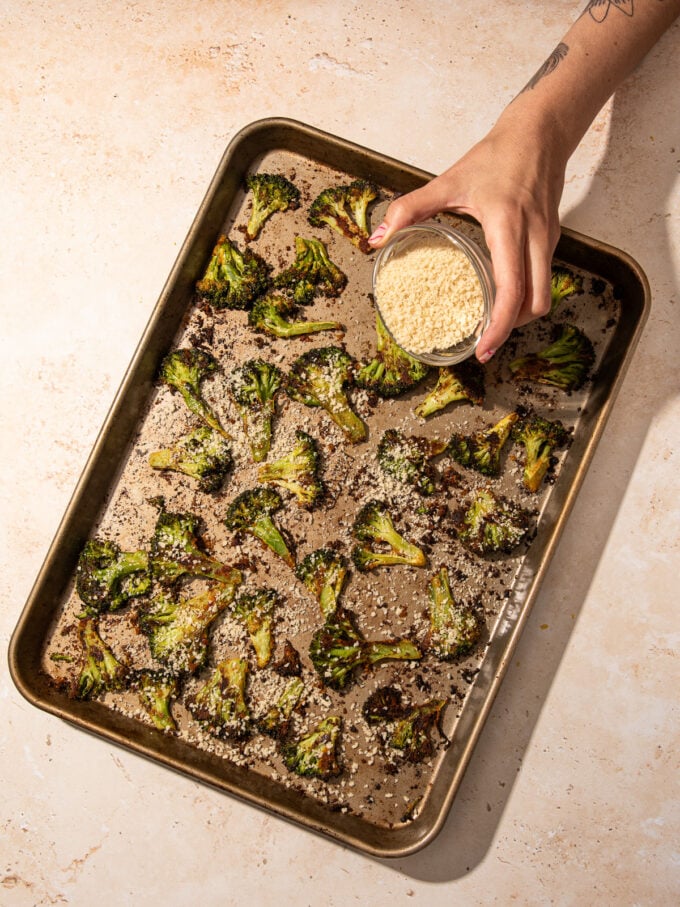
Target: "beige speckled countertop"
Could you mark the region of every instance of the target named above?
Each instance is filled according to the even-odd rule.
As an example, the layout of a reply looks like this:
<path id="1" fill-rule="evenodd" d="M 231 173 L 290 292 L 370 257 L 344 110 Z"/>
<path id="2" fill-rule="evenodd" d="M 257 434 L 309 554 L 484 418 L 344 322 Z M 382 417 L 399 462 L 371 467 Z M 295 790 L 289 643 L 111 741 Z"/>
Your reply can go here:
<path id="1" fill-rule="evenodd" d="M 680 146 L 678 107 L 680 28 L 676 24 L 602 113 L 570 163 L 563 203 L 563 224 L 627 251 L 646 270 L 652 290 L 652 313 L 561 542 L 445 827 L 433 844 L 414 856 L 393 862 L 375 861 L 183 778 L 145 760 L 78 731 L 24 702 L 1 664 L 0 903 L 18 907 L 54 904 L 277 904 L 671 905 L 680 891 L 680 849 L 677 579 L 680 568 L 679 400 Z M 226 144 L 241 127 L 264 116 L 296 118 L 435 173 L 444 168 L 476 141 L 551 50 L 583 5 L 575 2 L 402 2 L 362 5 L 336 0 L 286 2 L 9 2 L 2 4 L 0 112 L 4 151 L 0 176 L 3 423 L 0 635 L 5 649 L 94 439 Z"/>

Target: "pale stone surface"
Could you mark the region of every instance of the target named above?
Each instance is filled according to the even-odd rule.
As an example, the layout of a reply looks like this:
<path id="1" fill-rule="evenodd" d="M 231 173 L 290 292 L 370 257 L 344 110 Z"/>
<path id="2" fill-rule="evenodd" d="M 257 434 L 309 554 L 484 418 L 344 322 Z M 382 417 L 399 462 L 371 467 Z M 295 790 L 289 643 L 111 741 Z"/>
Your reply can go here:
<path id="1" fill-rule="evenodd" d="M 563 204 L 563 223 L 631 253 L 648 274 L 653 300 L 651 317 L 534 609 L 445 827 L 434 843 L 417 855 L 395 862 L 374 861 L 187 780 L 110 745 L 85 735 L 24 702 L 1 667 L 0 903 L 19 907 L 49 904 L 330 904 L 671 904 L 680 888 L 677 587 L 680 414 L 678 287 L 680 270 L 680 138 L 677 134 L 680 28 L 674 27 L 602 113 L 571 161 Z M 437 173 L 478 139 L 561 37 L 581 6 L 573 2 L 434 3 L 258 2 L 8 2 L 3 4 L 0 107 L 4 153 L 0 181 L 3 394 L 0 637 L 5 647 L 108 408 L 224 148 L 238 129 L 263 116 L 290 116 Z"/>

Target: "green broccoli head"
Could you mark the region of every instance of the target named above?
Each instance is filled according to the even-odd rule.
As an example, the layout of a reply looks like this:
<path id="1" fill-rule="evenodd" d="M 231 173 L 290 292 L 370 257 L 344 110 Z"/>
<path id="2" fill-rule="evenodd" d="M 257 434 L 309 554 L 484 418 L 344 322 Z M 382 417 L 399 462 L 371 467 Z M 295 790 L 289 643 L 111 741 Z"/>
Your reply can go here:
<path id="1" fill-rule="evenodd" d="M 369 230 L 367 213 L 370 203 L 378 197 L 378 187 L 368 180 L 358 179 L 348 184 L 324 189 L 312 202 L 309 212 L 309 223 L 315 227 L 328 226 L 338 234 L 348 239 L 356 248 L 365 253 L 370 253 L 372 250 L 368 242 Z"/>
<path id="2" fill-rule="evenodd" d="M 290 738 L 291 723 L 295 712 L 303 703 L 305 690 L 304 683 L 300 677 L 293 677 L 287 684 L 275 703 L 255 722 L 259 731 L 284 742 Z"/>
<path id="3" fill-rule="evenodd" d="M 327 781 L 341 774 L 342 770 L 338 757 L 339 744 L 342 726 L 342 721 L 339 717 L 331 715 L 323 719 L 309 732 L 296 740 L 288 739 L 282 744 L 281 751 L 282 757 L 287 769 L 301 776 L 316 778 Z"/>
<path id="4" fill-rule="evenodd" d="M 194 673 L 206 663 L 209 644 L 209 628 L 214 621 L 229 605 L 233 599 L 235 588 L 217 584 L 191 597 L 176 598 L 165 593 L 158 594 L 138 616 L 139 626 L 148 638 L 151 653 L 155 660 L 165 666 L 170 674 Z"/>
<path id="5" fill-rule="evenodd" d="M 244 490 L 230 503 L 224 522 L 228 529 L 237 532 L 246 532 L 257 538 L 290 566 L 295 567 L 295 560 L 288 548 L 280 531 L 273 522 L 272 515 L 283 507 L 283 501 L 277 490 L 267 487 L 259 487 Z"/>
<path id="6" fill-rule="evenodd" d="M 416 359 L 396 344 L 386 329 L 380 315 L 376 312 L 376 330 L 377 340 L 375 356 L 358 370 L 356 377 L 356 383 L 367 390 L 371 390 L 383 398 L 390 398 L 400 396 L 418 385 L 430 372 L 429 366 Z"/>
<path id="7" fill-rule="evenodd" d="M 258 668 L 265 668 L 271 660 L 273 649 L 273 626 L 275 610 L 278 604 L 278 596 L 275 590 L 268 588 L 262 588 L 241 594 L 235 602 L 232 609 L 234 614 L 244 625 L 254 649 Z"/>
<path id="8" fill-rule="evenodd" d="M 469 435 L 454 433 L 447 446 L 447 452 L 455 461 L 486 476 L 493 477 L 499 476 L 501 472 L 501 453 L 510 436 L 511 431 L 519 416 L 517 412 L 513 411 L 503 417 L 494 425 L 486 429 L 475 432 Z"/>
<path id="9" fill-rule="evenodd" d="M 78 635 L 82 650 L 82 663 L 75 690 L 76 697 L 83 700 L 96 698 L 106 692 L 123 689 L 128 677 L 128 666 L 116 657 L 110 647 L 101 637 L 95 618 L 89 617 L 78 622 Z"/>
<path id="10" fill-rule="evenodd" d="M 383 434 L 377 448 L 377 459 L 382 470 L 402 484 L 412 487 L 419 493 L 426 496 L 434 494 L 436 489 L 436 472 L 432 462 L 433 458 L 446 450 L 446 443 L 418 436 L 407 436 L 397 429 L 389 428 Z"/>
<path id="11" fill-rule="evenodd" d="M 187 697 L 187 707 L 200 726 L 215 737 L 242 739 L 250 734 L 252 723 L 246 694 L 248 667 L 246 659 L 234 658 L 226 658 L 218 664 L 205 684 L 194 694 Z"/>
<path id="12" fill-rule="evenodd" d="M 269 294 L 258 299 L 254 304 L 248 316 L 249 325 L 256 331 L 269 334 L 284 339 L 332 330 L 342 330 L 342 326 L 339 322 L 323 321 L 293 320 L 297 307 L 293 301 L 283 296 Z"/>
<path id="13" fill-rule="evenodd" d="M 300 203 L 300 190 L 288 179 L 279 174 L 265 173 L 258 173 L 247 176 L 245 182 L 247 188 L 251 194 L 251 209 L 246 228 L 246 239 L 250 241 L 258 237 L 265 223 L 275 213 L 298 208 Z"/>
<path id="14" fill-rule="evenodd" d="M 247 310 L 251 307 L 255 299 L 267 291 L 270 284 L 270 267 L 265 260 L 251 249 L 247 248 L 242 252 L 225 236 L 221 236 L 214 248 L 203 278 L 197 282 L 196 287 L 199 299 L 208 303 L 217 309 Z"/>
<path id="15" fill-rule="evenodd" d="M 444 660 L 453 659 L 470 651 L 479 640 L 483 627 L 479 612 L 472 607 L 460 604 L 454 600 L 447 568 L 443 566 L 431 579 L 428 587 L 429 599 L 429 628 L 425 647 L 438 658 Z"/>
<path id="16" fill-rule="evenodd" d="M 323 242 L 317 239 L 297 236 L 295 240 L 296 255 L 293 264 L 274 277 L 274 286 L 289 295 L 296 304 L 303 305 L 310 304 L 316 296 L 335 297 L 340 295 L 347 283 L 347 277 L 330 259 L 327 248 Z"/>
<path id="17" fill-rule="evenodd" d="M 575 325 L 565 324 L 558 328 L 555 338 L 547 347 L 540 351 L 527 354 L 512 361 L 509 366 L 513 378 L 518 381 L 525 380 L 556 387 L 564 391 L 569 392 L 579 389 L 585 381 L 594 363 L 595 357 L 593 345 L 587 336 Z"/>
<path id="18" fill-rule="evenodd" d="M 482 556 L 498 553 L 510 553 L 525 540 L 531 527 L 529 513 L 515 503 L 487 489 L 480 489 L 475 493 L 470 501 L 452 514 L 453 530 L 460 542 L 471 551 Z"/>
<path id="19" fill-rule="evenodd" d="M 313 665 L 325 685 L 336 690 L 343 690 L 356 678 L 358 671 L 388 660 L 417 660 L 421 658 L 421 652 L 410 639 L 375 641 L 367 641 L 359 630 L 349 612 L 336 611 L 326 621 L 323 626 L 316 631 L 310 643 L 309 655 Z"/>
<path id="20" fill-rule="evenodd" d="M 538 491 L 551 465 L 554 450 L 566 446 L 571 438 L 570 433 L 560 420 L 552 421 L 536 414 L 525 413 L 513 428 L 512 435 L 513 440 L 525 447 L 525 461 L 522 479 L 524 487 L 533 494 Z"/>
<path id="21" fill-rule="evenodd" d="M 163 671 L 142 671 L 137 677 L 135 685 L 141 706 L 150 718 L 156 728 L 167 733 L 171 733 L 177 731 L 177 725 L 171 713 L 171 705 L 173 700 L 178 697 L 180 684 L 178 677 Z"/>
<path id="22" fill-rule="evenodd" d="M 106 611 L 114 611 L 125 605 L 132 598 L 146 593 L 150 588 L 149 559 L 146 551 L 125 552 L 113 541 L 95 538 L 87 541 L 80 554 L 76 570 L 76 592 L 85 605 L 85 612 L 91 616 Z"/>
<path id="23" fill-rule="evenodd" d="M 551 275 L 551 304 L 550 315 L 554 314 L 562 301 L 566 298 L 576 294 L 580 294 L 583 290 L 583 282 L 582 278 L 569 269 L 561 267 L 553 267 Z"/>
<path id="24" fill-rule="evenodd" d="M 149 464 L 153 469 L 174 471 L 188 476 L 196 481 L 200 490 L 207 493 L 213 493 L 221 488 L 233 464 L 231 449 L 225 438 L 207 426 L 201 426 L 180 438 L 173 446 L 152 452 L 149 457 Z"/>
<path id="25" fill-rule="evenodd" d="M 295 443 L 291 450 L 276 460 L 262 465 L 258 473 L 258 482 L 274 485 L 285 489 L 294 495 L 299 505 L 311 510 L 321 499 L 324 491 L 320 476 L 320 461 L 318 449 L 315 439 L 301 429 L 295 432 Z"/>
<path id="26" fill-rule="evenodd" d="M 217 360 L 208 352 L 200 348 L 185 348 L 172 351 L 163 360 L 160 370 L 160 379 L 174 391 L 179 392 L 189 410 L 200 417 L 205 423 L 227 439 L 232 438 L 224 429 L 217 415 L 205 400 L 201 388 L 202 381 L 218 369 Z"/>
<path id="27" fill-rule="evenodd" d="M 308 589 L 319 604 L 322 615 L 326 620 L 338 610 L 339 600 L 347 575 L 347 564 L 344 557 L 337 551 L 331 548 L 323 547 L 310 552 L 296 567 L 296 576 Z"/>
<path id="28" fill-rule="evenodd" d="M 484 370 L 480 363 L 475 358 L 470 358 L 455 365 L 439 369 L 436 385 L 415 408 L 415 414 L 422 418 L 426 418 L 444 409 L 454 403 L 469 403 L 475 405 L 480 405 L 484 402 L 485 390 L 485 381 Z"/>
<path id="29" fill-rule="evenodd" d="M 435 747 L 431 732 L 436 728 L 442 736 L 441 725 L 441 719 L 442 713 L 447 703 L 447 699 L 433 699 L 424 703 L 413 705 L 404 717 L 399 720 L 392 733 L 390 739 L 391 746 L 402 751 L 406 761 L 413 763 L 419 763 L 431 758 L 435 753 Z"/>
<path id="30" fill-rule="evenodd" d="M 265 459 L 271 447 L 273 422 L 276 411 L 276 396 L 284 381 L 284 376 L 278 366 L 261 359 L 251 359 L 233 370 L 230 376 L 229 387 L 240 413 L 254 462 L 260 462 Z"/>
<path id="31" fill-rule="evenodd" d="M 292 398 L 309 406 L 323 408 L 352 444 L 366 440 L 368 428 L 351 407 L 346 389 L 353 381 L 353 360 L 344 350 L 336 346 L 312 348 L 293 362 L 288 376 L 287 391 Z"/>
<path id="32" fill-rule="evenodd" d="M 391 514 L 386 504 L 381 501 L 373 500 L 366 503 L 359 512 L 353 524 L 353 536 L 361 543 L 353 548 L 352 557 L 354 564 L 360 571 L 365 572 L 382 566 L 407 565 L 422 567 L 427 564 L 427 557 L 423 550 L 409 541 L 397 531 Z M 376 545 L 382 546 L 376 549 Z"/>

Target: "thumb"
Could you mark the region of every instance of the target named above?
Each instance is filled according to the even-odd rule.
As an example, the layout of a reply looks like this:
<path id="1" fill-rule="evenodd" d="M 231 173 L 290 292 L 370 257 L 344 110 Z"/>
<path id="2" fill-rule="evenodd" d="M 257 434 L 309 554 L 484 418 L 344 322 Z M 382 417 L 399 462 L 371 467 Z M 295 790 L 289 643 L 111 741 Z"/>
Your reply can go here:
<path id="1" fill-rule="evenodd" d="M 426 219 L 452 206 L 449 193 L 444 194 L 440 178 L 434 178 L 424 186 L 394 200 L 387 209 L 383 221 L 376 229 L 368 240 L 371 246 L 381 248 L 394 232 L 402 228 Z"/>

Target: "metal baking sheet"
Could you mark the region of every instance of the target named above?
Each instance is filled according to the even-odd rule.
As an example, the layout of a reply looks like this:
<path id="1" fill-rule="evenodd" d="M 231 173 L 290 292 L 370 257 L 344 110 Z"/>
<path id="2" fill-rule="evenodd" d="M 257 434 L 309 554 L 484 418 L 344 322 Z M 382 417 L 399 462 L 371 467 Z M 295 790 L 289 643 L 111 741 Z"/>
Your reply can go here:
<path id="1" fill-rule="evenodd" d="M 321 188 L 354 178 L 369 178 L 381 188 L 371 216 L 374 226 L 391 199 L 424 184 L 432 175 L 294 120 L 268 118 L 245 127 L 229 144 L 147 326 L 13 634 L 8 658 L 17 689 L 33 704 L 103 738 L 355 848 L 382 857 L 400 857 L 426 846 L 442 827 L 589 464 L 649 311 L 649 292 L 644 273 L 626 253 L 565 229 L 554 258 L 582 275 L 585 292 L 566 301 L 555 319 L 577 322 L 593 341 L 597 355 L 592 380 L 570 396 L 550 389 L 520 388 L 508 378 L 510 358 L 545 342 L 550 326 L 544 319 L 518 331 L 486 368 L 487 397 L 482 407 L 454 406 L 426 422 L 415 417 L 412 408 L 434 381 L 396 401 L 380 401 L 356 392 L 352 400 L 372 430 L 366 443 L 349 447 L 323 415 L 291 401 L 284 402 L 275 429 L 274 453 L 283 453 L 296 426 L 318 433 L 321 440 L 330 498 L 312 514 L 287 506 L 283 519 L 299 557 L 330 540 L 348 546 L 352 514 L 377 485 L 375 446 L 384 427 L 397 426 L 409 433 L 447 439 L 452 432 L 487 426 L 522 401 L 574 428 L 572 444 L 559 455 L 553 480 L 530 500 L 519 488 L 520 458 L 510 453 L 497 489 L 535 509 L 535 529 L 530 542 L 513 555 L 482 562 L 471 555 L 418 508 L 409 493 L 381 487 L 401 507 L 400 527 L 428 548 L 428 569 L 405 568 L 351 576 L 343 599 L 368 638 L 422 634 L 429 576 L 445 563 L 456 577 L 455 592 L 482 605 L 486 627 L 485 639 L 473 653 L 456 662 L 387 663 L 372 670 L 345 694 L 328 693 L 312 681 L 305 648 L 320 619 L 318 607 L 263 550 L 233 539 L 222 523 L 227 502 L 256 475 L 244 449 L 236 449 L 236 475 L 217 496 L 203 495 L 176 475 L 161 475 L 148 467 L 148 454 L 192 427 L 191 417 L 156 379 L 161 359 L 174 347 L 198 342 L 212 350 L 224 367 L 205 390 L 234 430 L 239 418 L 229 407 L 225 376 L 237 362 L 254 353 L 274 357 L 283 368 L 310 346 L 342 341 L 357 360 L 368 360 L 376 344 L 370 280 L 374 254 L 365 255 L 329 231 L 310 230 L 305 208 Z M 148 498 L 162 493 L 170 510 L 192 510 L 204 518 L 205 536 L 217 558 L 248 565 L 249 582 L 278 586 L 286 591 L 287 608 L 276 627 L 277 645 L 289 637 L 300 651 L 312 690 L 303 727 L 330 710 L 343 716 L 342 777 L 330 782 L 306 781 L 286 773 L 274 747 L 208 741 L 181 716 L 176 736 L 157 731 L 126 697 L 109 694 L 100 701 L 79 701 L 67 696 L 55 675 L 69 667 L 50 658 L 73 636 L 78 606 L 73 587 L 76 562 L 85 540 L 97 534 L 115 538 L 124 548 L 142 548 L 154 529 L 156 513 Z M 346 332 L 270 343 L 248 332 L 245 313 L 209 310 L 195 301 L 194 289 L 220 233 L 230 234 L 240 246 L 248 207 L 243 177 L 253 172 L 277 171 L 295 179 L 304 196 L 300 210 L 274 216 L 253 246 L 277 270 L 292 261 L 295 234 L 316 235 L 327 243 L 331 259 L 348 274 L 348 285 L 340 300 L 320 300 L 304 312 L 342 321 Z M 448 699 L 434 758 L 418 765 L 400 764 L 362 721 L 361 704 L 373 688 L 397 683 L 411 702 L 441 695 Z M 137 644 L 123 611 L 104 618 L 106 639 L 130 652 Z M 236 631 L 227 617 L 213 632 L 213 658 L 236 646 Z M 442 216 L 480 240 L 478 225 L 464 218 Z M 446 490 L 447 504 L 456 506 L 456 489 Z"/>

